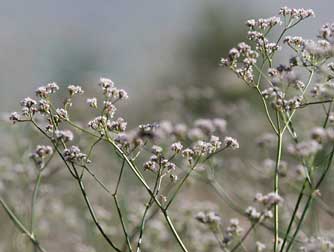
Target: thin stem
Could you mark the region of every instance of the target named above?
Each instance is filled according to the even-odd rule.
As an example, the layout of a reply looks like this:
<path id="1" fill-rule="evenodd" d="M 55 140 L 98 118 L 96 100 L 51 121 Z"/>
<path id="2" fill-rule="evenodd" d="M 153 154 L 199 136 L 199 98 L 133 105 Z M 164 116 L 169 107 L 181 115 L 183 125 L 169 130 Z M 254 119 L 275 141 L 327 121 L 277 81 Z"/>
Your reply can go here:
<path id="1" fill-rule="evenodd" d="M 303 98 L 306 91 L 307 91 L 308 87 L 310 84 L 311 83 L 314 72 L 315 71 L 311 71 L 307 82 L 306 85 L 301 94 L 301 95 Z M 286 128 L 291 121 L 297 109 L 294 109 L 286 122 L 284 128 L 283 126 L 282 132 L 284 132 Z"/>
<path id="2" fill-rule="evenodd" d="M 244 234 L 240 240 L 231 250 L 231 252 L 233 252 L 237 250 L 243 243 L 249 235 L 251 232 L 256 226 L 256 225 L 262 221 L 264 214 L 263 212 L 262 214 L 259 218 L 259 219 L 252 223 L 252 224 L 248 229 L 245 234 Z"/>
<path id="3" fill-rule="evenodd" d="M 117 183 L 115 188 L 114 195 L 116 195 L 118 191 L 118 189 L 120 185 L 121 177 L 122 177 L 125 163 L 125 159 L 123 159 L 121 167 L 120 173 L 118 177 Z"/>
<path id="4" fill-rule="evenodd" d="M 266 116 L 272 128 L 275 132 L 277 135 L 278 131 L 270 115 L 266 101 L 263 96 L 262 97 L 261 91 L 258 86 L 256 87 L 255 87 L 258 93 L 261 98 L 261 100 L 263 104 L 265 110 Z"/>
<path id="5" fill-rule="evenodd" d="M 9 217 L 13 222 L 18 229 L 27 236 L 34 245 L 37 246 L 38 250 L 42 252 L 46 252 L 46 250 L 40 246 L 39 242 L 33 234 L 29 232 L 27 228 L 24 225 L 18 218 L 5 202 L 4 200 L 0 198 L 0 203 Z"/>
<path id="6" fill-rule="evenodd" d="M 279 169 L 282 151 L 282 135 L 280 132 L 278 135 L 278 139 L 276 157 L 275 177 L 274 180 L 274 193 L 278 195 L 279 191 Z M 279 234 L 279 208 L 278 204 L 275 204 L 274 209 L 274 228 L 275 232 L 274 237 L 274 252 L 277 252 L 278 250 Z M 277 119 L 279 123 L 279 118 L 277 118 Z"/>
<path id="7" fill-rule="evenodd" d="M 35 221 L 35 208 L 37 197 L 38 192 L 41 181 L 41 177 L 42 177 L 40 170 L 37 176 L 35 185 L 32 197 L 31 204 L 31 224 L 30 229 L 32 234 L 33 233 Z"/>
<path id="8" fill-rule="evenodd" d="M 280 252 L 283 252 L 284 250 L 284 248 L 287 242 L 288 237 L 292 227 L 294 221 L 297 215 L 297 212 L 298 210 L 303 197 L 305 189 L 306 189 L 307 181 L 306 177 L 303 183 L 302 188 L 300 191 L 294 210 L 289 223 L 287 231 L 286 231 L 282 246 L 281 247 Z"/>
<path id="9" fill-rule="evenodd" d="M 175 228 L 167 212 L 168 211 L 163 211 L 163 214 L 166 220 L 168 225 L 172 231 L 172 233 L 177 241 L 181 248 L 184 252 L 188 252 L 188 251 L 182 240 L 178 234 L 178 233 Z"/>
<path id="10" fill-rule="evenodd" d="M 286 252 L 288 252 L 292 246 L 295 239 L 300 229 L 307 212 L 314 196 L 314 194 L 315 193 L 311 193 L 308 198 L 303 211 L 302 215 L 300 219 L 297 227 L 287 248 Z M 313 191 L 314 192 L 319 188 L 326 176 L 331 166 L 333 160 L 334 152 L 334 145 L 333 145 L 328 161 L 327 165 L 322 175 L 318 181 Z"/>
<path id="11" fill-rule="evenodd" d="M 153 203 L 154 202 L 152 198 L 150 198 L 150 199 L 146 205 L 142 219 L 140 226 L 140 232 L 137 244 L 137 248 L 136 252 L 140 252 L 140 249 L 142 242 L 143 235 L 145 227 L 146 220 L 146 216 L 149 210 Z M 157 174 L 154 186 L 153 193 L 155 196 L 158 195 L 159 191 L 159 183 L 161 180 L 162 170 L 161 161 L 159 164 L 159 170 Z"/>
<path id="12" fill-rule="evenodd" d="M 80 180 L 79 174 L 73 163 L 72 162 L 72 167 L 77 178 L 77 181 L 81 192 L 85 202 L 88 208 L 90 214 L 96 226 L 104 238 L 113 249 L 118 252 L 120 252 L 122 251 L 118 248 L 116 246 L 110 239 L 104 231 L 102 227 L 98 221 L 93 208 L 87 195 L 84 184 L 83 183 L 81 178 Z"/>
<path id="13" fill-rule="evenodd" d="M 131 252 L 132 250 L 132 248 L 129 237 L 125 223 L 123 217 L 118 201 L 117 196 L 116 194 L 113 195 L 115 203 L 120 220 L 122 227 L 123 231 L 126 241 L 128 247 Z"/>

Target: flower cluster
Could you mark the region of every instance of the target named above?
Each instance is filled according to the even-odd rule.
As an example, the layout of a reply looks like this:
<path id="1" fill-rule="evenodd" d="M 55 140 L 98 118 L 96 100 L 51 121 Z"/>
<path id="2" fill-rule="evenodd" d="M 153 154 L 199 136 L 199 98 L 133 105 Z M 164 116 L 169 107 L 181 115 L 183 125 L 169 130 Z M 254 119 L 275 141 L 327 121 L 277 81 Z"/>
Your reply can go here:
<path id="1" fill-rule="evenodd" d="M 53 154 L 53 150 L 51 146 L 42 145 L 38 145 L 36 148 L 36 149 L 30 156 L 39 167 L 43 167 L 42 166 L 44 162 L 45 158 L 46 158 Z"/>
<path id="2" fill-rule="evenodd" d="M 289 8 L 286 6 L 285 6 L 281 8 L 280 7 L 279 14 L 285 17 L 290 17 L 294 19 L 304 19 L 310 17 L 314 17 L 315 15 L 313 10 L 311 9 L 306 9 L 302 8 L 298 9 L 294 8 Z"/>
<path id="3" fill-rule="evenodd" d="M 248 207 L 245 211 L 246 215 L 248 216 L 251 221 L 261 221 L 265 219 L 269 219 L 273 217 L 273 214 L 271 210 L 274 206 L 278 205 L 283 202 L 283 200 L 281 196 L 274 192 L 272 192 L 265 195 L 261 194 L 262 193 L 257 193 L 254 200 L 262 206 L 262 211 L 258 211 L 255 207 L 251 206 Z"/>
<path id="4" fill-rule="evenodd" d="M 82 163 L 83 162 L 89 162 L 89 160 L 87 160 L 87 155 L 81 152 L 80 148 L 78 146 L 74 146 L 74 145 L 68 148 L 64 149 L 63 154 L 64 158 L 66 161 Z"/>
<path id="5" fill-rule="evenodd" d="M 101 87 L 105 96 L 109 98 L 113 98 L 122 100 L 123 99 L 127 99 L 128 97 L 128 95 L 126 91 L 125 90 L 116 88 L 113 81 L 107 78 L 100 78 L 100 82 L 99 84 Z"/>
<path id="6" fill-rule="evenodd" d="M 50 97 L 49 96 L 49 95 L 54 93 L 59 90 L 59 86 L 54 82 L 50 83 L 49 82 L 46 86 L 42 86 L 38 88 L 37 87 L 36 93 L 35 91 L 37 97 L 44 98 Z"/>

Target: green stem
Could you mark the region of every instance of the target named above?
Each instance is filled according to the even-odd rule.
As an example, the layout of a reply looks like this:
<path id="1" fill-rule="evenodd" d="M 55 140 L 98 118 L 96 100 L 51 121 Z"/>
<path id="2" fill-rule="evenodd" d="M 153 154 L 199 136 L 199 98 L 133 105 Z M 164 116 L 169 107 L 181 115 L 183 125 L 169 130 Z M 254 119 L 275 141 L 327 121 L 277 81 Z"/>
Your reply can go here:
<path id="1" fill-rule="evenodd" d="M 46 252 L 46 250 L 40 246 L 39 242 L 33 234 L 29 232 L 27 228 L 24 225 L 18 218 L 14 213 L 2 199 L 0 197 L 0 203 L 4 209 L 7 214 L 13 222 L 18 229 L 27 236 L 34 245 L 35 246 L 37 247 L 39 251 L 44 252 Z"/>
<path id="2" fill-rule="evenodd" d="M 277 135 L 278 141 L 277 145 L 276 160 L 275 174 L 274 183 L 274 193 L 278 195 L 279 193 L 279 167 L 281 158 L 282 150 L 282 139 L 283 135 L 280 131 L 280 125 L 279 121 L 278 112 L 276 111 L 277 122 L 279 134 Z M 278 204 L 275 204 L 274 209 L 274 228 L 275 232 L 274 237 L 274 252 L 278 252 L 279 232 L 279 208 Z"/>
<path id="3" fill-rule="evenodd" d="M 308 198 L 303 211 L 302 215 L 300 219 L 297 227 L 287 248 L 286 252 L 288 252 L 292 246 L 295 239 L 300 229 L 310 205 L 314 196 L 314 193 L 311 193 Z M 326 168 L 316 185 L 312 192 L 314 192 L 319 189 L 320 186 L 328 173 L 329 170 L 331 166 L 334 154 L 334 145 L 333 145 L 328 161 Z"/>
<path id="4" fill-rule="evenodd" d="M 283 250 L 287 242 L 289 234 L 291 230 L 292 226 L 297 214 L 297 212 L 299 208 L 307 183 L 307 180 L 306 177 L 303 183 L 302 188 L 299 194 L 296 205 L 295 206 L 292 216 L 289 223 L 287 231 L 286 231 L 282 246 L 281 247 L 280 252 L 283 252 Z"/>

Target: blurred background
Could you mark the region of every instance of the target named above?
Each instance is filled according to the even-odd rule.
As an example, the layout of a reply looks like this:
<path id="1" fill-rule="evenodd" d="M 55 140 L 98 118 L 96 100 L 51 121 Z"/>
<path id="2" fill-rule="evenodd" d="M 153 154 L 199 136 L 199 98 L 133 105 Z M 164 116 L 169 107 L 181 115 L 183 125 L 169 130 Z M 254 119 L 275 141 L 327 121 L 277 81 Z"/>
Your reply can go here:
<path id="1" fill-rule="evenodd" d="M 227 121 L 230 135 L 238 137 L 242 146 L 241 150 L 245 155 L 260 156 L 264 153 L 247 147 L 249 142 L 254 142 L 254 136 L 270 129 L 259 113 L 260 105 L 253 101 L 253 97 L 249 90 L 243 85 L 229 72 L 219 67 L 220 58 L 226 55 L 229 49 L 246 38 L 246 27 L 242 25 L 247 19 L 277 15 L 279 8 L 285 5 L 298 8 L 313 8 L 317 18 L 309 20 L 299 26 L 297 34 L 307 38 L 314 38 L 320 26 L 324 23 L 334 21 L 333 12 L 334 4 L 332 0 L 308 1 L 222 0 L 118 1 L 114 0 L 78 1 L 67 0 L 49 1 L 0 1 L 0 110 L 2 114 L 18 110 L 18 101 L 32 94 L 37 87 L 53 81 L 64 87 L 70 84 L 78 84 L 94 94 L 99 77 L 111 78 L 118 87 L 127 89 L 130 99 L 122 108 L 122 114 L 129 122 L 130 128 L 141 123 L 158 121 L 166 119 L 176 122 L 189 123 L 198 118 L 224 117 Z M 25 168 L 14 166 L 34 146 L 28 140 L 20 140 L 19 130 L 9 130 L 7 123 L 1 122 L 1 137 L 3 145 L 0 149 L 1 168 L 4 175 L 0 175 L 0 192 L 4 195 L 10 180 L 6 176 L 14 169 L 16 173 Z M 0 208 L 0 228 L 9 228 L 0 235 L 0 252 L 25 251 L 23 239 L 8 222 L 7 218 Z M 88 237 L 84 239 L 88 246 L 62 250 L 72 242 L 62 239 L 64 246 L 56 239 L 47 236 L 43 238 L 49 251 L 93 251 L 89 245 L 94 244 Z M 227 183 L 227 188 L 234 192 L 233 183 L 243 181 L 250 187 L 258 187 L 251 181 L 246 181 L 235 171 L 227 171 L 235 177 Z M 68 191 L 62 188 L 60 199 L 70 202 L 73 188 L 68 184 Z M 203 186 L 202 199 L 210 198 L 215 202 L 219 199 Z M 72 208 L 65 213 L 75 226 L 79 217 L 73 213 Z M 232 160 L 230 164 L 236 164 L 241 169 L 250 168 L 244 162 Z M 17 197 L 25 197 L 24 188 L 30 188 L 28 181 Z M 13 151 L 23 154 L 20 158 L 7 154 Z M 27 205 L 21 205 L 23 214 Z M 52 185 L 56 185 L 60 182 L 55 180 Z M 73 244 L 80 244 L 80 238 Z M 27 130 L 25 137 L 32 133 Z M 13 200 L 12 205 L 20 206 Z M 98 251 L 106 251 L 103 246 Z M 44 190 L 57 190 L 52 187 Z M 61 231 L 55 233 L 61 236 Z M 18 236 L 13 240 L 13 234 Z M 70 228 L 66 232 L 72 232 Z"/>

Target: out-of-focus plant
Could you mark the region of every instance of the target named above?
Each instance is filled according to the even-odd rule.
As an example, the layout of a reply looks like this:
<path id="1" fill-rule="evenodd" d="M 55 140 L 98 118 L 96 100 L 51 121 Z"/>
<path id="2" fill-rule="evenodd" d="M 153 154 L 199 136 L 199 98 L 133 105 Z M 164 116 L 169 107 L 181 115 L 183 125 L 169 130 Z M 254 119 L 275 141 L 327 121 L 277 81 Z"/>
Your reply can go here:
<path id="1" fill-rule="evenodd" d="M 238 140 L 226 135 L 226 121 L 221 118 L 199 119 L 190 126 L 165 121 L 140 125 L 128 131 L 126 119 L 116 116 L 118 103 L 128 98 L 127 92 L 116 87 L 110 79 L 101 78 L 99 84 L 101 92 L 100 98 L 91 97 L 84 100 L 79 98 L 84 92 L 81 86 L 68 85 L 68 94 L 62 104 L 57 104 L 55 96 L 60 87 L 54 82 L 36 89 L 36 100 L 28 97 L 21 101 L 22 113 L 11 113 L 10 120 L 14 123 L 30 124 L 48 142 L 38 145 L 31 155 L 36 170 L 29 214 L 29 226 L 19 211 L 14 210 L 5 198 L 0 198 L 1 205 L 16 226 L 32 243 L 34 251 L 48 251 L 39 238 L 37 218 L 43 218 L 43 214 L 36 215 L 41 185 L 45 177 L 57 176 L 57 172 L 47 170 L 56 157 L 62 163 L 59 167 L 67 170 L 67 177 L 77 184 L 93 224 L 108 246 L 114 251 L 170 251 L 175 248 L 171 242 L 171 235 L 181 251 L 266 251 L 271 241 L 259 242 L 256 232 L 258 225 L 269 231 L 263 239 L 273 238 L 273 252 L 291 251 L 297 242 L 302 251 L 332 251 L 334 246 L 328 238 L 312 238 L 302 241 L 298 237 L 313 202 L 321 196 L 320 187 L 327 176 L 331 166 L 334 153 L 334 129 L 327 126 L 334 118 L 332 112 L 334 68 L 331 62 L 334 54 L 334 24 L 327 24 L 322 27 L 318 40 L 305 40 L 300 37 L 283 36 L 291 29 L 304 20 L 314 15 L 312 10 L 284 8 L 279 11 L 280 17 L 247 21 L 249 45 L 243 42 L 231 50 L 227 58 L 221 61 L 222 65 L 227 66 L 257 94 L 264 109 L 264 114 L 272 130 L 272 134 L 265 134 L 257 141 L 260 147 L 276 146 L 275 160 L 266 159 L 266 166 L 273 167 L 271 179 L 273 185 L 269 192 L 255 194 L 255 206 L 249 206 L 245 210 L 233 200 L 218 181 L 215 171 L 229 157 L 222 152 L 239 149 Z M 200 204 L 181 197 L 181 191 L 193 179 L 210 185 L 231 208 L 249 221 L 250 226 L 244 230 L 239 219 L 233 218 L 225 224 L 216 206 L 205 202 Z M 324 121 L 311 130 L 310 139 L 300 140 L 304 136 L 295 121 L 295 116 L 305 107 L 323 106 L 325 110 Z M 113 200 L 119 225 L 110 222 L 108 211 L 95 206 L 86 188 L 88 176 Z M 112 189 L 109 178 L 98 176 L 94 165 L 99 159 L 98 145 L 112 149 L 114 158 L 120 167 L 118 176 L 112 178 Z M 296 203 L 280 185 L 279 178 L 287 175 L 286 165 L 282 158 L 283 154 L 296 161 L 302 182 L 295 180 L 291 187 L 299 189 Z M 143 190 L 138 189 L 134 202 L 127 194 L 122 194 L 121 184 L 131 185 L 124 173 L 131 171 Z M 76 121 L 72 104 L 81 104 L 94 115 L 85 127 Z M 287 65 L 276 63 L 277 55 L 283 45 L 294 52 Z M 290 215 L 287 205 L 295 204 L 286 227 L 280 217 Z M 273 43 L 268 40 L 269 33 L 279 34 Z M 326 202 L 320 201 L 328 214 L 332 214 Z M 254 233 L 254 241 L 248 244 L 245 240 Z M 148 199 L 139 196 L 143 191 Z M 128 209 L 120 202 L 128 202 Z"/>
<path id="2" fill-rule="evenodd" d="M 50 83 L 37 89 L 36 94 L 38 101 L 28 97 L 21 101 L 22 113 L 13 112 L 9 119 L 14 123 L 30 123 L 45 137 L 49 140 L 50 145 L 38 145 L 31 155 L 38 171 L 31 204 L 31 223 L 28 229 L 2 199 L 1 204 L 20 231 L 26 234 L 34 245 L 36 250 L 45 251 L 41 246 L 35 234 L 35 213 L 34 209 L 36 202 L 42 175 L 55 153 L 60 157 L 71 176 L 77 182 L 92 219 L 95 225 L 108 244 L 116 251 L 133 251 L 133 236 L 129 235 L 124 216 L 119 203 L 119 189 L 124 169 L 129 167 L 150 197 L 148 201 L 139 225 L 139 234 L 135 249 L 140 252 L 148 211 L 154 204 L 159 208 L 172 234 L 183 251 L 187 251 L 186 247 L 174 226 L 168 211 L 187 179 L 197 166 L 206 162 L 212 157 L 228 148 L 235 149 L 239 147 L 238 143 L 233 137 L 226 137 L 223 141 L 212 133 L 224 133 L 226 123 L 223 119 L 207 120 L 198 120 L 195 128 L 189 129 L 184 125 L 178 125 L 174 126 L 168 122 L 141 125 L 135 130 L 126 132 L 127 123 L 122 117 L 114 118 L 117 103 L 128 98 L 127 93 L 122 89 L 116 88 L 110 79 L 101 78 L 100 85 L 103 95 L 103 102 L 98 101 L 95 97 L 86 99 L 87 106 L 97 116 L 88 123 L 88 128 L 82 127 L 71 120 L 70 111 L 75 96 L 83 93 L 81 86 L 68 85 L 69 94 L 62 107 L 58 108 L 52 100 L 52 95 L 58 91 L 60 87 L 55 83 Z M 100 187 L 104 189 L 114 200 L 124 236 L 126 248 L 119 247 L 113 239 L 109 237 L 99 221 L 85 187 L 84 179 L 87 175 L 92 176 Z M 111 145 L 121 162 L 121 169 L 113 189 L 108 188 L 95 174 L 92 168 L 93 163 L 91 159 L 95 147 L 102 142 Z M 69 144 L 74 140 L 74 134 L 65 127 L 71 127 L 93 139 L 93 143 L 83 152 L 79 146 Z M 150 185 L 139 167 L 154 174 L 154 182 Z M 184 166 L 188 168 L 178 183 L 178 175 L 175 171 L 177 166 Z M 137 162 L 139 155 L 152 154 L 146 162 L 139 166 Z M 208 139 L 207 141 L 197 140 L 203 137 Z M 172 138 L 176 142 L 170 142 Z M 198 130 L 203 128 L 204 132 Z"/>
<path id="3" fill-rule="evenodd" d="M 284 7 L 279 10 L 280 17 L 272 17 L 264 19 L 248 20 L 246 24 L 249 28 L 248 37 L 251 45 L 241 42 L 237 47 L 230 50 L 228 57 L 221 60 L 221 64 L 228 67 L 251 88 L 257 92 L 263 105 L 266 117 L 276 137 L 276 159 L 274 163 L 273 193 L 278 197 L 279 193 L 279 180 L 281 169 L 281 159 L 284 146 L 283 138 L 286 132 L 290 135 L 294 143 L 288 147 L 288 152 L 298 158 L 304 178 L 296 203 L 287 228 L 280 242 L 279 207 L 276 203 L 274 207 L 274 251 L 290 251 L 301 228 L 311 203 L 320 193 L 319 188 L 326 177 L 331 166 L 334 150 L 331 133 L 333 129 L 327 127 L 331 115 L 332 101 L 331 89 L 333 76 L 333 38 L 334 24 L 326 24 L 321 29 L 317 40 L 306 40 L 298 36 L 284 36 L 288 31 L 306 19 L 315 15 L 312 10 L 298 9 L 292 9 Z M 300 109 L 310 106 L 315 106 L 321 104 L 329 104 L 325 111 L 325 119 L 319 126 L 311 131 L 311 140 L 300 141 L 298 129 L 295 127 L 294 118 Z M 283 45 L 293 50 L 293 55 L 287 65 L 276 63 L 277 52 L 281 50 Z M 332 150 L 323 159 L 321 164 L 317 163 L 317 155 L 322 151 L 328 151 L 328 147 Z M 279 29 L 278 36 L 272 43 L 268 38 L 269 34 Z M 231 251 L 235 251 L 250 232 L 247 232 L 240 242 Z M 329 244 L 324 249 L 329 251 L 333 249 L 333 245 Z M 300 204 L 305 196 L 307 200 L 303 208 Z M 262 202 L 264 198 L 260 195 L 255 200 Z M 296 213 L 302 208 L 301 217 Z M 256 221 L 251 227 L 249 231 L 254 228 L 257 223 Z M 314 79 L 316 74 L 319 79 Z M 302 80 L 306 74 L 306 80 Z M 296 228 L 292 227 L 296 222 Z M 259 223 L 262 218 L 258 218 Z"/>

